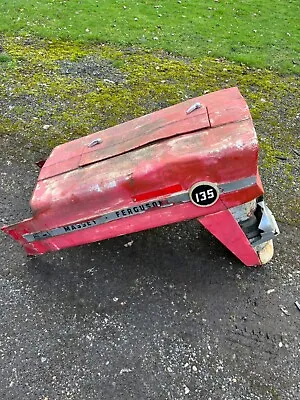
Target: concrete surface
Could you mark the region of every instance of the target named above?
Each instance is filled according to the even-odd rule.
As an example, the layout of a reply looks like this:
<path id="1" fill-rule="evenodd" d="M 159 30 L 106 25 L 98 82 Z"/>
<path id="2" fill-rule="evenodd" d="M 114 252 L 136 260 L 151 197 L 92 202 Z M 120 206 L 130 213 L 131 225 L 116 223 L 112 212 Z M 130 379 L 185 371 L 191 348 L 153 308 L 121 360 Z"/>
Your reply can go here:
<path id="1" fill-rule="evenodd" d="M 299 228 L 280 224 L 282 233 L 275 242 L 275 255 L 271 263 L 262 268 L 246 268 L 195 221 L 184 223 L 29 259 L 18 245 L 1 233 L 0 238 L 1 257 L 0 296 L 1 305 L 0 338 L 1 365 L 0 372 L 0 396 L 1 400 L 128 399 L 199 399 L 209 400 L 300 399 L 299 366 L 299 340 L 300 312 L 293 303 L 300 299 Z M 38 172 L 32 161 L 37 158 L 30 150 L 22 149 L 17 153 L 10 150 L 17 145 L 9 139 L 2 136 L 0 200 L 1 223 L 10 223 L 29 216 L 28 203 Z"/>

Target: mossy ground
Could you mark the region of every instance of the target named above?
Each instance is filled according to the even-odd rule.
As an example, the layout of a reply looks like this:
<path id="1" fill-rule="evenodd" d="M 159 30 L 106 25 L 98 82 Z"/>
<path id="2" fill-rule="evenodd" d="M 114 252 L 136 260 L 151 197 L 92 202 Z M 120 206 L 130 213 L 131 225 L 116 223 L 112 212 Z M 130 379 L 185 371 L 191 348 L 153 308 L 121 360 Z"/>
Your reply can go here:
<path id="1" fill-rule="evenodd" d="M 297 153 L 300 149 L 299 132 L 299 116 L 297 109 L 297 101 L 299 97 L 299 78 L 295 76 L 281 76 L 268 70 L 254 69 L 221 59 L 205 58 L 198 60 L 172 56 L 163 52 L 150 52 L 136 48 L 121 48 L 107 45 L 85 44 L 55 40 L 40 40 L 33 38 L 15 38 L 3 37 L 1 42 L 5 52 L 5 60 L 0 63 L 0 104 L 2 111 L 0 117 L 0 134 L 14 137 L 17 142 L 36 151 L 47 153 L 55 145 L 125 121 L 204 93 L 227 87 L 238 86 L 248 103 L 257 129 L 261 150 L 260 166 L 267 188 L 273 188 L 268 198 L 279 219 L 290 222 L 299 222 L 299 157 Z"/>

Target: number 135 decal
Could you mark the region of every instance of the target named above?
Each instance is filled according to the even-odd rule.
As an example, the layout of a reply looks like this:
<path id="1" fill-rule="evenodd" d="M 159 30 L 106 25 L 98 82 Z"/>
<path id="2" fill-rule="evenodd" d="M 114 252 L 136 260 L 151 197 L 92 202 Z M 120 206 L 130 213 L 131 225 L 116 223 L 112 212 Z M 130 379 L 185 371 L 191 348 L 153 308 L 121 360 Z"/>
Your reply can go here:
<path id="1" fill-rule="evenodd" d="M 192 202 L 194 204 L 201 207 L 206 207 L 212 205 L 218 200 L 219 196 L 219 190 L 217 186 L 209 182 L 200 182 L 195 184 L 190 188 L 189 195 Z"/>

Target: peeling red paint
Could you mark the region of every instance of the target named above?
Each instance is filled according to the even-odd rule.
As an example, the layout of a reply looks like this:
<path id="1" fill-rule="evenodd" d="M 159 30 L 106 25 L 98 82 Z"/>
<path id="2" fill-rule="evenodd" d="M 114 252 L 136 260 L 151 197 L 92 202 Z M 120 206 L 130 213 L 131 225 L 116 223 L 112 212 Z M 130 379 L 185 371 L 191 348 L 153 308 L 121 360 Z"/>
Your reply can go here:
<path id="1" fill-rule="evenodd" d="M 260 264 L 259 258 L 228 209 L 255 199 L 263 194 L 263 190 L 257 169 L 258 147 L 256 135 L 248 107 L 237 88 L 231 88 L 192 99 L 171 107 L 62 145 L 55 148 L 42 168 L 31 201 L 33 217 L 20 223 L 1 228 L 24 246 L 28 254 L 39 254 L 64 248 L 105 239 L 193 218 L 197 218 L 235 254 L 247 265 Z M 121 209 L 128 209 L 143 201 L 160 199 L 162 203 L 167 195 L 187 191 L 197 182 L 205 181 L 218 185 L 239 181 L 249 177 L 256 177 L 256 181 L 250 186 L 227 192 L 221 192 L 217 201 L 210 207 L 198 207 L 191 202 L 179 203 L 166 208 L 154 207 L 151 211 L 116 220 L 87 229 L 28 243 L 22 236 L 28 233 L 45 231 L 72 224 L 78 224 Z M 187 115 L 185 111 L 198 101 L 202 105 Z M 98 138 L 99 144 L 88 146 Z M 234 234 L 230 240 L 230 231 Z"/>

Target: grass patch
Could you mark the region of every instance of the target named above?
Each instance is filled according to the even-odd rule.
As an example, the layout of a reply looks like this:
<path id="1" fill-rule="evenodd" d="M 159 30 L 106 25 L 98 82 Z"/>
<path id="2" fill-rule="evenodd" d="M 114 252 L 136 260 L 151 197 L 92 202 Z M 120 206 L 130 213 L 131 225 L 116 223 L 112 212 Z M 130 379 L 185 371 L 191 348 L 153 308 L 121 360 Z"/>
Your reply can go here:
<path id="1" fill-rule="evenodd" d="M 299 53 L 300 33 L 298 19 L 300 12 L 300 5 L 298 0 L 283 1 L 279 0 L 239 0 L 211 0 L 200 2 L 196 0 L 184 0 L 180 1 L 166 0 L 161 1 L 141 0 L 137 2 L 132 0 L 87 0 L 83 1 L 25 0 L 0 1 L 0 32 L 10 35 L 37 36 L 51 39 L 56 38 L 71 40 L 105 42 L 123 45 L 136 45 L 146 48 L 162 49 L 173 53 L 200 58 L 209 55 L 215 57 L 224 57 L 237 62 L 261 68 L 270 67 L 285 73 L 300 73 Z"/>
<path id="2" fill-rule="evenodd" d="M 11 61 L 11 57 L 8 55 L 4 53 L 0 53 L 0 63 L 7 63 Z"/>

